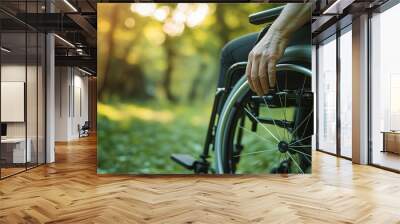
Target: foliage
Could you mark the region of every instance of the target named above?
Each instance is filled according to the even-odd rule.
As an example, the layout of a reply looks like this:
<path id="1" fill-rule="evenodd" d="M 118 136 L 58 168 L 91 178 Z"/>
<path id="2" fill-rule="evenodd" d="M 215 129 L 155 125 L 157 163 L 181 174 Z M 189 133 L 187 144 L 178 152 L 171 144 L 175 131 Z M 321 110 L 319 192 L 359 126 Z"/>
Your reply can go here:
<path id="1" fill-rule="evenodd" d="M 203 143 L 208 123 L 209 109 L 209 105 L 196 105 L 195 107 L 184 105 L 180 106 L 165 104 L 156 104 L 153 102 L 144 104 L 122 103 L 115 103 L 111 104 L 99 104 L 98 140 L 99 138 L 98 151 L 98 173 L 187 173 L 187 171 L 180 167 L 169 158 L 172 153 L 187 153 L 193 155 L 197 155 L 201 153 Z"/>
<path id="2" fill-rule="evenodd" d="M 104 99 L 117 96 L 121 98 L 142 99 L 144 91 L 147 95 L 158 99 L 166 98 L 164 88 L 164 82 L 167 75 L 171 76 L 170 88 L 173 95 L 181 101 L 201 100 L 212 95 L 210 87 L 215 86 L 217 78 L 220 49 L 229 41 L 239 36 L 252 32 L 257 32 L 263 27 L 249 24 L 248 19 L 249 14 L 270 8 L 273 4 L 241 4 L 239 8 L 237 4 L 209 4 L 199 3 L 159 4 L 154 3 L 112 4 L 101 3 L 98 7 L 98 37 L 99 65 L 98 71 L 100 98 Z M 196 26 L 189 26 L 187 20 L 183 25 L 183 30 L 177 34 L 170 34 L 175 28 L 166 28 L 169 23 L 180 11 L 187 12 L 191 7 L 200 8 L 207 6 L 206 16 Z M 168 16 L 160 19 L 156 11 L 163 9 L 169 12 Z M 198 92 L 195 99 L 190 99 L 190 93 L 194 88 Z M 152 13 L 143 13 L 149 10 L 153 7 Z M 121 88 L 131 90 L 120 92 Z"/>
<path id="3" fill-rule="evenodd" d="M 239 36 L 252 32 L 257 32 L 263 27 L 248 24 L 248 15 L 275 6 L 271 4 L 227 4 L 181 3 L 177 4 L 145 3 L 119 4 L 103 3 L 98 5 L 98 88 L 99 92 L 98 137 L 98 173 L 188 173 L 169 159 L 171 153 L 187 153 L 194 156 L 200 154 L 203 147 L 218 75 L 220 50 L 229 41 Z M 246 172 L 256 171 L 251 161 L 243 166 Z M 254 138 L 250 138 L 254 145 L 262 144 Z M 264 167 L 269 167 L 270 160 L 265 158 Z"/>

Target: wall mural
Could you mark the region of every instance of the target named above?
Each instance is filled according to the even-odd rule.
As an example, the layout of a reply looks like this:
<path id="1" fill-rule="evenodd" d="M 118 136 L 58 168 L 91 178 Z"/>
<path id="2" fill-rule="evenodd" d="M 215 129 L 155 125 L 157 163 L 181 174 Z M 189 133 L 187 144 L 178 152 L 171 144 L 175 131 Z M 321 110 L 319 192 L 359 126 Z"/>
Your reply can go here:
<path id="1" fill-rule="evenodd" d="M 266 4 L 262 3 L 236 4 L 181 3 L 177 4 L 146 3 L 98 3 L 98 16 L 98 169 L 98 174 L 228 174 L 311 173 L 311 140 L 313 133 L 313 94 L 311 90 L 311 4 Z"/>

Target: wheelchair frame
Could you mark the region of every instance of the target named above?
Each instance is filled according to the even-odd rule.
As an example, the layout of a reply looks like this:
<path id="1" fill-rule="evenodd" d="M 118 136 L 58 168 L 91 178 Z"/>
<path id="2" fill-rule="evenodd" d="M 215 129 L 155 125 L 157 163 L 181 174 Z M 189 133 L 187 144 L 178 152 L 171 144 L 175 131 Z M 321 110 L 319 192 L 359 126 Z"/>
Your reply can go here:
<path id="1" fill-rule="evenodd" d="M 209 173 L 210 169 L 210 163 L 208 160 L 210 157 L 210 150 L 215 151 L 215 143 L 216 131 L 219 119 L 224 103 L 228 97 L 236 83 L 241 79 L 246 69 L 247 62 L 239 62 L 234 64 L 229 68 L 225 77 L 223 88 L 217 88 L 212 108 L 210 119 L 206 136 L 202 153 L 199 155 L 199 159 L 195 160 L 189 156 L 177 157 L 171 156 L 172 159 L 188 169 L 194 170 L 195 173 Z M 249 22 L 253 24 L 266 24 L 266 26 L 262 29 L 257 38 L 256 43 L 258 43 L 268 30 L 271 24 L 279 15 L 283 8 L 283 6 L 249 15 Z M 251 120 L 252 124 L 251 127 L 251 131 L 256 131 L 257 127 L 257 121 Z M 263 120 L 263 123 L 273 124 L 274 120 Z M 257 103 L 254 109 L 256 113 L 258 112 L 260 103 Z M 287 128 L 289 124 L 281 124 Z M 243 129 L 238 131 L 243 132 Z M 258 117 L 258 114 L 254 115 Z M 215 172 L 212 169 L 211 172 Z M 239 134 L 241 137 L 242 133 Z"/>

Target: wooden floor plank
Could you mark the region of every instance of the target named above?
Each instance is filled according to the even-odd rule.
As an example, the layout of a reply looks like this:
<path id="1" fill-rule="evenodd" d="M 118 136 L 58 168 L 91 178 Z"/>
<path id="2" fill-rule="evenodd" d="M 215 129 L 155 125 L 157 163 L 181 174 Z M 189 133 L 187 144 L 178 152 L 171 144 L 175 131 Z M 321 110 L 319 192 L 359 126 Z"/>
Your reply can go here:
<path id="1" fill-rule="evenodd" d="M 66 144 L 56 144 L 56 163 L 40 167 L 0 181 L 0 223 L 400 223 L 400 175 L 368 166 L 355 165 L 348 161 L 318 152 L 313 153 L 313 175 L 292 175 L 288 176 L 278 175 L 227 177 L 184 177 L 170 176 L 166 177 L 110 176 L 100 176 L 96 174 L 96 137 L 90 137 Z"/>

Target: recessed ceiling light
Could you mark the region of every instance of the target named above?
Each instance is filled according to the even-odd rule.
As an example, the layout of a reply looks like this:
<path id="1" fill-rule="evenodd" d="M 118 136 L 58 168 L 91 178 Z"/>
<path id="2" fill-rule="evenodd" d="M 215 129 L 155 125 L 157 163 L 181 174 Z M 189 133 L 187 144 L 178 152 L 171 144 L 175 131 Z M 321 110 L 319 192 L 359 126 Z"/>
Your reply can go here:
<path id="1" fill-rule="evenodd" d="M 327 9 L 326 8 L 322 14 L 326 15 L 329 14 L 342 14 L 344 9 L 354 2 L 356 0 L 335 0 Z"/>
<path id="2" fill-rule="evenodd" d="M 1 51 L 3 51 L 7 53 L 10 53 L 12 51 L 4 47 L 1 47 L 1 49 L 0 47 Z"/>
<path id="3" fill-rule="evenodd" d="M 75 48 L 75 45 L 65 39 L 60 36 L 56 34 L 53 35 L 63 42 L 73 48 Z"/>
<path id="4" fill-rule="evenodd" d="M 78 67 L 78 71 L 79 70 L 85 74 L 88 74 L 86 75 L 92 76 L 93 74 L 85 70 Z"/>
<path id="5" fill-rule="evenodd" d="M 67 4 L 74 12 L 78 12 L 78 10 L 67 0 L 63 0 L 65 4 Z"/>

